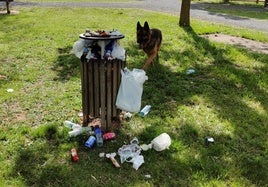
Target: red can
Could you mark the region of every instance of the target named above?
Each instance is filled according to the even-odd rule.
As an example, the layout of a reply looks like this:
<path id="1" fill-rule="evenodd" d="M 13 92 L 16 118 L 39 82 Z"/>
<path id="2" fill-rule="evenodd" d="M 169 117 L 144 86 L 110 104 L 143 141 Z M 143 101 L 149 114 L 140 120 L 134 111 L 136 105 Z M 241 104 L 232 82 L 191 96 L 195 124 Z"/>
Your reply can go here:
<path id="1" fill-rule="evenodd" d="M 71 155 L 72 161 L 76 162 L 80 159 L 79 158 L 77 154 L 77 152 L 75 148 L 72 148 L 71 151 Z"/>
<path id="2" fill-rule="evenodd" d="M 115 139 L 115 133 L 111 132 L 106 132 L 108 133 L 103 134 L 103 139 L 107 141 L 107 140 L 111 140 Z"/>

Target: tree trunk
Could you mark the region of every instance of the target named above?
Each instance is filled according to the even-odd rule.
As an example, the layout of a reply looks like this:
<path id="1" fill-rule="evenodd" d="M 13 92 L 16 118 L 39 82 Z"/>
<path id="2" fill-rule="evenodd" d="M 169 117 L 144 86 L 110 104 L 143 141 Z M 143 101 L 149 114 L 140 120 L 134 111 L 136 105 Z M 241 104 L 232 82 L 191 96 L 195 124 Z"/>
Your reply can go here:
<path id="1" fill-rule="evenodd" d="M 180 16 L 179 25 L 182 26 L 190 26 L 190 8 L 191 0 L 182 0 L 181 9 Z"/>
<path id="2" fill-rule="evenodd" d="M 264 7 L 268 7 L 268 0 L 265 0 L 264 5 Z"/>
<path id="3" fill-rule="evenodd" d="M 6 1 L 7 14 L 10 14 L 9 1 L 10 0 L 6 0 Z"/>

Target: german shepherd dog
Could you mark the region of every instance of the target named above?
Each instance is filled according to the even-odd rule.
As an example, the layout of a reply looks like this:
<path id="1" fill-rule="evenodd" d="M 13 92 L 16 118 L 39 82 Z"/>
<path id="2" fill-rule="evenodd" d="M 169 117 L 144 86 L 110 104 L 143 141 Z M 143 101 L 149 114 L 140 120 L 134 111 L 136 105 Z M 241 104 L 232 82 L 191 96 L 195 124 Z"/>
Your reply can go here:
<path id="1" fill-rule="evenodd" d="M 158 52 L 160 48 L 162 41 L 162 34 L 160 30 L 158 29 L 150 29 L 149 26 L 148 22 L 146 20 L 143 27 L 141 26 L 140 22 L 137 22 L 137 41 L 139 48 L 140 49 L 141 49 L 147 54 L 148 58 L 146 61 L 146 62 L 143 67 L 144 70 L 147 70 L 148 66 L 152 63 L 156 56 L 158 61 Z"/>

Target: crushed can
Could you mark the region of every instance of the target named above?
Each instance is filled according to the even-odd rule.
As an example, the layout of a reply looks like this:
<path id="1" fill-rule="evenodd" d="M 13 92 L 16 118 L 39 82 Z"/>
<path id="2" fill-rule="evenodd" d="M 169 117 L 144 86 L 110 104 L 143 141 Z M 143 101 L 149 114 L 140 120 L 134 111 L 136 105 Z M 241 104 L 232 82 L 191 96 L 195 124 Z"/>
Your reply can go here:
<path id="1" fill-rule="evenodd" d="M 214 144 L 214 138 L 212 137 L 206 137 L 205 139 L 205 143 L 207 146 L 211 144 Z"/>
<path id="2" fill-rule="evenodd" d="M 96 141 L 96 139 L 92 134 L 85 143 L 85 146 L 89 148 L 92 148 L 94 145 Z"/>
<path id="3" fill-rule="evenodd" d="M 115 139 L 115 133 L 113 132 L 108 132 L 104 134 L 103 135 L 103 139 L 106 141 Z"/>
<path id="4" fill-rule="evenodd" d="M 78 151 L 74 148 L 72 148 L 71 151 L 71 157 L 72 161 L 77 162 L 79 159 L 77 152 Z"/>

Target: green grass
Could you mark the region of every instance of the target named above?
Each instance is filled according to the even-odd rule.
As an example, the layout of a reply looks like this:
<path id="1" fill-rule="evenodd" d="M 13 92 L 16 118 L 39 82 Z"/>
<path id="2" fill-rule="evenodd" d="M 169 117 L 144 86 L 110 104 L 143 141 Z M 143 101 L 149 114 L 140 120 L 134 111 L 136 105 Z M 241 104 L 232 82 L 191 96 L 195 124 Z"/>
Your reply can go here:
<path id="1" fill-rule="evenodd" d="M 220 14 L 238 16 L 244 18 L 252 18 L 256 19 L 267 20 L 268 18 L 268 11 L 264 9 L 263 4 L 263 2 L 259 2 L 257 5 L 256 2 L 235 1 L 231 1 L 228 3 L 223 3 L 223 1 L 213 0 L 205 0 L 203 1 L 196 1 L 202 9 L 211 12 L 215 14 Z"/>
<path id="2" fill-rule="evenodd" d="M 133 9 L 105 9 L 105 16 L 103 15 L 104 9 L 78 8 L 18 8 L 19 15 L 1 15 L 0 20 L 0 74 L 8 78 L 0 78 L 0 184 L 5 186 L 136 186 L 264 186 L 268 184 L 267 132 L 268 88 L 267 55 L 254 53 L 244 49 L 212 42 L 200 37 L 199 34 L 220 32 L 257 40 L 268 43 L 268 35 L 265 33 L 228 27 L 198 20 L 191 20 L 192 29 L 183 29 L 178 26 L 178 17 L 170 15 Z M 160 53 L 160 63 L 149 69 L 147 73 L 149 80 L 145 82 L 142 103 L 152 105 L 151 111 L 144 119 L 136 115 L 129 121 L 123 123 L 120 129 L 116 131 L 116 141 L 104 143 L 104 147 L 88 150 L 83 146 L 87 136 L 72 139 L 68 139 L 68 130 L 62 126 L 65 119 L 79 122 L 78 113 L 81 109 L 80 62 L 71 51 L 73 43 L 78 39 L 78 35 L 87 28 L 96 29 L 117 29 L 127 36 L 120 43 L 127 51 L 127 67 L 132 68 L 141 68 L 145 60 L 145 54 L 137 48 L 135 34 L 137 20 L 142 22 L 148 20 L 151 26 L 160 28 L 163 33 L 163 43 Z M 148 143 L 161 132 L 167 132 L 172 137 L 172 144 L 169 150 L 158 152 L 152 150 L 142 153 L 146 161 L 137 172 L 130 163 L 123 163 L 120 169 L 114 168 L 109 160 L 97 157 L 100 152 L 115 152 L 135 136 L 139 139 L 140 143 Z M 79 163 L 71 163 L 69 150 L 73 147 L 77 148 L 80 159 Z M 204 145 L 204 139 L 207 135 L 215 138 L 215 144 L 208 147 Z M 188 68 L 194 68 L 197 73 L 190 75 L 185 73 Z M 6 92 L 11 87 L 15 92 Z M 145 178 L 147 174 L 151 175 L 150 179 Z"/>

